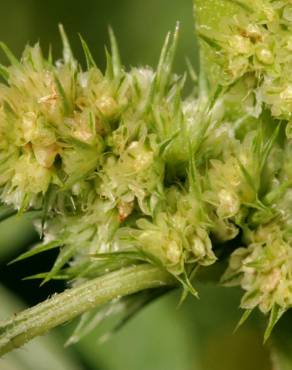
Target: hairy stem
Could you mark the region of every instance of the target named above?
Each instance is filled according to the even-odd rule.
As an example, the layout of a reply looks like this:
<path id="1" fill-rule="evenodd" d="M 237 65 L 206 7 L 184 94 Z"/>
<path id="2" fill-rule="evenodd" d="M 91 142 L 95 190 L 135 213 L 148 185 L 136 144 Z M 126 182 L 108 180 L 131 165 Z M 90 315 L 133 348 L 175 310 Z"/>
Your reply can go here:
<path id="1" fill-rule="evenodd" d="M 125 268 L 87 282 L 58 294 L 39 304 L 22 312 L 8 320 L 0 324 L 0 357 L 10 351 L 21 346 L 38 335 L 44 334 L 53 328 L 85 312 L 109 301 L 117 297 L 128 295 L 146 289 L 170 285 L 175 285 L 175 281 L 169 273 L 154 266 L 147 264 Z"/>

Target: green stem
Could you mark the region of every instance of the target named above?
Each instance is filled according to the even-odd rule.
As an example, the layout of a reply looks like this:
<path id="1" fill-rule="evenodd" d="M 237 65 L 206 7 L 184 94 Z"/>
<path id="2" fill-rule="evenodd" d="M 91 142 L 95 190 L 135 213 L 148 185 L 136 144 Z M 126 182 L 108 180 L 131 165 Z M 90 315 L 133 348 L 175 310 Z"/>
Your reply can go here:
<path id="1" fill-rule="evenodd" d="M 81 314 L 113 299 L 119 297 L 132 294 L 142 290 L 175 284 L 173 277 L 165 271 L 149 264 L 143 264 L 141 265 L 125 268 L 98 278 L 91 280 L 76 287 L 66 290 L 31 308 L 21 312 L 14 317 L 0 324 L 0 357 L 10 351 L 21 346 L 38 335 L 44 334 L 53 328 L 76 317 Z"/>

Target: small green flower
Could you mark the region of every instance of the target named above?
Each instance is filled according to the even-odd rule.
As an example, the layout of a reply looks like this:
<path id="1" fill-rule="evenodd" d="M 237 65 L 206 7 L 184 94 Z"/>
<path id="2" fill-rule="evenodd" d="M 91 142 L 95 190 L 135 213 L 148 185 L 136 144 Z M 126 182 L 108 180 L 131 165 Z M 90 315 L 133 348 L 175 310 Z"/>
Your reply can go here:
<path id="1" fill-rule="evenodd" d="M 285 311 L 291 307 L 292 301 L 291 288 L 292 258 L 292 248 L 284 239 L 280 229 L 275 225 L 268 225 L 260 228 L 252 234 L 253 241 L 247 248 L 240 248 L 235 251 L 231 257 L 229 267 L 222 279 L 228 285 L 235 285 L 239 284 L 246 292 L 241 301 L 241 307 L 247 309 L 252 309 L 258 306 L 262 312 L 267 313 L 271 311 L 274 306 L 278 306 Z"/>
<path id="2" fill-rule="evenodd" d="M 290 71 L 291 61 L 290 51 L 291 47 L 291 34 L 290 5 L 289 1 L 275 2 L 269 0 L 245 1 L 237 1 L 233 3 L 228 0 L 210 0 L 204 5 L 198 0 L 198 31 L 201 38 L 207 65 L 210 70 L 210 80 L 222 85 L 235 86 L 242 80 L 254 75 L 256 82 L 252 88 L 257 90 L 255 103 L 263 109 L 263 104 L 268 105 L 274 118 L 289 120 L 291 116 L 291 88 L 292 84 Z M 216 23 L 213 15 L 208 17 L 209 13 L 214 13 L 214 5 L 218 11 L 218 16 L 222 14 L 222 19 Z M 251 89 L 245 89 L 245 95 L 252 94 Z"/>

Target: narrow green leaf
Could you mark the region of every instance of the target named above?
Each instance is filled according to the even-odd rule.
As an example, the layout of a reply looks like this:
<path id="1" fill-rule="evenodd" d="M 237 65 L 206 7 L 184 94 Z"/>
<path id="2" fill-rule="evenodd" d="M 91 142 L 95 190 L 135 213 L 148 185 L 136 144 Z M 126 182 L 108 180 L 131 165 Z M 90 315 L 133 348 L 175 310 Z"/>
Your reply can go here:
<path id="1" fill-rule="evenodd" d="M 111 260 L 123 258 L 134 260 L 132 259 L 138 259 L 145 260 L 145 259 L 141 253 L 133 251 L 122 251 L 122 252 L 102 253 L 98 253 L 90 256 L 98 260 Z"/>
<path id="2" fill-rule="evenodd" d="M 72 106 L 68 98 L 60 81 L 56 75 L 55 76 L 55 80 L 57 89 L 62 99 L 64 111 L 65 115 L 66 114 L 70 113 L 72 109 Z"/>
<path id="3" fill-rule="evenodd" d="M 244 324 L 249 317 L 253 311 L 253 309 L 247 309 L 243 314 L 240 319 L 234 330 L 234 333 Z"/>
<path id="4" fill-rule="evenodd" d="M 270 336 L 273 329 L 276 324 L 285 312 L 286 310 L 278 305 L 276 304 L 274 304 L 270 314 L 268 325 L 264 334 L 264 343 L 266 343 L 266 342 Z"/>
<path id="5" fill-rule="evenodd" d="M 171 75 L 172 67 L 177 46 L 179 31 L 179 22 L 176 26 L 173 36 L 170 42 L 171 33 L 168 33 L 163 46 L 160 57 L 157 69 L 157 74 L 156 85 L 157 89 L 161 94 L 164 92 L 165 88 L 169 82 L 170 77 Z"/>
<path id="6" fill-rule="evenodd" d="M 197 83 L 198 81 L 198 76 L 196 71 L 194 67 L 189 59 L 190 58 L 186 58 L 186 63 L 187 69 L 189 73 L 189 75 L 194 83 Z"/>
<path id="7" fill-rule="evenodd" d="M 210 102 L 208 107 L 209 111 L 213 108 L 215 104 L 218 100 L 220 96 L 222 96 L 225 91 L 223 87 L 224 86 L 218 85 L 214 93 L 211 97 Z"/>
<path id="8" fill-rule="evenodd" d="M 166 152 L 171 143 L 175 140 L 174 139 L 178 137 L 180 133 L 179 129 L 178 131 L 174 132 L 169 138 L 160 143 L 159 148 L 159 154 L 160 156 L 163 155 L 164 152 Z"/>
<path id="9" fill-rule="evenodd" d="M 187 297 L 187 296 L 189 293 L 196 298 L 199 298 L 198 292 L 196 290 L 193 286 L 188 277 L 186 273 L 185 272 L 181 275 L 183 276 L 172 275 L 182 284 L 183 288 L 183 292 L 179 301 L 178 306 L 181 306 Z"/>
<path id="10" fill-rule="evenodd" d="M 75 66 L 75 62 L 72 50 L 67 36 L 65 32 L 64 28 L 62 24 L 59 24 L 59 31 L 60 33 L 63 46 L 63 56 L 65 64 L 69 64 L 73 66 Z"/>
<path id="11" fill-rule="evenodd" d="M 40 273 L 32 275 L 22 278 L 23 281 L 32 280 L 36 280 L 40 279 L 42 280 L 46 278 L 49 272 L 42 272 L 44 273 Z M 56 276 L 55 274 L 53 278 L 52 276 L 52 280 L 68 280 L 72 277 L 64 274 L 57 274 Z"/>
<path id="12" fill-rule="evenodd" d="M 198 95 L 200 99 L 205 99 L 208 97 L 209 91 L 209 87 L 208 78 L 204 67 L 203 66 L 203 62 L 202 53 L 200 53 L 200 68 L 199 72 L 198 89 Z"/>
<path id="13" fill-rule="evenodd" d="M 30 199 L 30 195 L 29 194 L 25 194 L 22 199 L 18 213 L 19 215 L 23 215 L 27 210 L 29 206 Z"/>
<path id="14" fill-rule="evenodd" d="M 79 318 L 79 321 L 73 332 L 66 342 L 64 346 L 67 347 L 74 344 L 78 343 L 82 337 L 83 337 L 96 327 L 93 323 L 95 324 L 95 321 L 97 315 L 104 311 L 106 311 L 107 306 L 105 307 L 97 310 L 86 312 Z M 96 325 L 98 325 L 97 321 Z M 105 312 L 104 317 L 106 314 Z"/>
<path id="15" fill-rule="evenodd" d="M 8 82 L 9 80 L 9 73 L 8 68 L 7 68 L 4 66 L 0 64 L 0 74 L 3 78 L 4 80 Z"/>
<path id="16" fill-rule="evenodd" d="M 109 27 L 109 33 L 111 49 L 112 61 L 113 70 L 113 74 L 115 78 L 120 78 L 122 73 L 122 68 L 119 51 L 118 45 L 113 31 L 111 27 Z"/>
<path id="17" fill-rule="evenodd" d="M 166 62 L 167 53 L 169 46 L 171 33 L 169 31 L 165 39 L 161 52 L 157 68 L 157 75 L 158 83 L 160 79 L 161 79 L 164 72 L 164 70 Z"/>
<path id="18" fill-rule="evenodd" d="M 22 254 L 13 260 L 9 262 L 9 264 L 13 264 L 14 263 L 28 258 L 43 252 L 59 247 L 62 243 L 61 241 L 57 240 L 58 241 L 53 241 L 49 243 L 45 244 L 42 243 L 35 246 L 30 250 Z"/>
<path id="19" fill-rule="evenodd" d="M 81 35 L 79 35 L 83 50 L 86 60 L 87 68 L 88 70 L 93 67 L 96 67 L 96 64 L 87 44 L 84 39 L 83 39 Z"/>
<path id="20" fill-rule="evenodd" d="M 61 248 L 61 250 L 51 270 L 41 284 L 41 286 L 46 283 L 57 275 L 62 268 L 72 257 L 76 251 L 77 246 L 74 244 L 72 245 L 67 245 Z"/>
<path id="21" fill-rule="evenodd" d="M 96 261 L 92 261 L 86 266 L 71 266 L 64 270 L 67 272 L 65 273 L 74 278 L 87 278 L 91 279 L 100 276 L 104 275 L 106 273 L 115 271 L 133 264 L 133 260 L 125 258 L 118 258 L 113 260 Z"/>
<path id="22" fill-rule="evenodd" d="M 20 66 L 20 62 L 19 61 L 7 46 L 2 42 L 0 42 L 0 47 L 12 65 L 19 66 Z"/>
<path id="23" fill-rule="evenodd" d="M 107 49 L 108 48 L 105 48 L 106 60 L 106 66 L 105 77 L 106 75 L 107 79 L 112 80 L 114 77 L 113 64 L 112 57 Z"/>
<path id="24" fill-rule="evenodd" d="M 272 135 L 269 139 L 265 144 L 262 153 L 261 151 L 260 161 L 261 159 L 260 166 L 260 171 L 262 171 L 263 170 L 266 163 L 269 155 L 274 144 L 279 134 L 279 132 L 281 125 L 282 124 L 278 123 Z"/>
<path id="25" fill-rule="evenodd" d="M 220 50 L 222 50 L 222 48 L 218 42 L 218 41 L 215 40 L 206 35 L 199 31 L 198 32 L 198 37 L 201 39 L 210 46 L 210 47 L 219 51 Z"/>
<path id="26" fill-rule="evenodd" d="M 242 173 L 247 183 L 256 194 L 257 190 L 252 177 L 247 170 L 240 160 L 239 158 L 236 158 Z"/>

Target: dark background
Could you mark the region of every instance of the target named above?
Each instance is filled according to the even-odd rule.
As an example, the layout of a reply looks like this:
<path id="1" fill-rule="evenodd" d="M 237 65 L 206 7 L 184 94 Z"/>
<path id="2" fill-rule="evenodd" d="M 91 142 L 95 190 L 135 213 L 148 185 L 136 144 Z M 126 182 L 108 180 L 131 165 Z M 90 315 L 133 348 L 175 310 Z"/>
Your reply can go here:
<path id="1" fill-rule="evenodd" d="M 108 42 L 107 31 L 109 24 L 113 27 L 119 43 L 123 62 L 127 66 L 133 66 L 146 65 L 155 66 L 157 61 L 164 38 L 167 32 L 174 29 L 176 22 L 179 21 L 181 26 L 181 33 L 175 68 L 177 72 L 185 71 L 185 58 L 187 57 L 195 63 L 197 54 L 194 34 L 192 0 L 150 0 L 146 1 L 138 0 L 85 0 L 81 1 L 53 0 L 48 1 L 40 0 L 2 0 L 0 18 L 0 39 L 9 45 L 12 50 L 19 56 L 28 41 L 31 45 L 39 40 L 46 51 L 51 44 L 56 58 L 60 56 L 60 41 L 57 27 L 58 23 L 63 23 L 72 43 L 73 48 L 77 57 L 82 60 L 83 58 L 78 36 L 78 32 L 84 37 L 90 47 L 98 65 L 104 67 L 104 45 Z"/>

